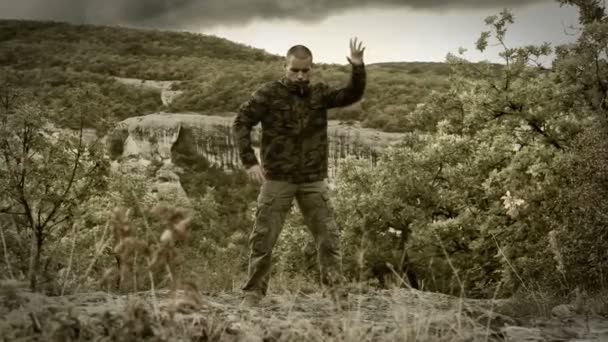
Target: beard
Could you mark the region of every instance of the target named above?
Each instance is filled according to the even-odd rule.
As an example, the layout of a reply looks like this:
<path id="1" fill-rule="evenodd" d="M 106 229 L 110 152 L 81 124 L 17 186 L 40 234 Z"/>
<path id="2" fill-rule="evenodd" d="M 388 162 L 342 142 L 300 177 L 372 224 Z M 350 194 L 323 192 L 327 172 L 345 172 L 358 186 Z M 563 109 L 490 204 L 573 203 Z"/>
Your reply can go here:
<path id="1" fill-rule="evenodd" d="M 287 79 L 286 85 L 291 92 L 301 95 L 306 95 L 309 93 L 310 87 L 310 80 L 301 80 L 303 81 L 293 80 Z"/>
<path id="2" fill-rule="evenodd" d="M 294 86 L 297 87 L 308 87 L 310 83 L 310 81 L 309 80 L 305 80 L 299 81 L 301 80 L 290 80 L 289 83 Z"/>

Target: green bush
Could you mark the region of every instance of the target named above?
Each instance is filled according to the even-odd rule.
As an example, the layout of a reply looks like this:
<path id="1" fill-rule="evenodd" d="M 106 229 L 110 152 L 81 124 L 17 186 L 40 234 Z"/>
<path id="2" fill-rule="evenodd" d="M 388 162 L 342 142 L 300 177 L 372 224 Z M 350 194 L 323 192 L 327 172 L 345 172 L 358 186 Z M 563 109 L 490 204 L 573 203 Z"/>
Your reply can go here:
<path id="1" fill-rule="evenodd" d="M 343 233 L 346 268 L 352 278 L 356 276 L 357 268 L 366 267 L 376 260 L 389 260 L 405 248 L 426 289 L 469 296 L 481 297 L 510 295 L 518 291 L 534 292 L 540 288 L 568 292 L 577 287 L 592 290 L 605 289 L 608 261 L 605 236 L 605 142 L 606 93 L 601 91 L 608 63 L 604 60 L 596 61 L 602 68 L 593 68 L 595 52 L 608 40 L 603 22 L 594 21 L 584 26 L 580 40 L 574 45 L 559 47 L 552 71 L 536 65 L 535 60 L 552 52 L 548 44 L 515 48 L 505 47 L 502 57 L 509 62 L 501 69 L 487 63 L 470 63 L 464 57 L 451 54 L 447 59 L 452 68 L 449 89 L 436 92 L 401 123 L 413 132 L 382 154 L 376 167 L 372 169 L 353 161 L 346 164 L 338 178 L 337 214 Z M 508 10 L 485 20 L 492 30 L 480 36 L 476 47 L 482 52 L 491 37 L 503 43 L 508 25 L 514 22 Z M 388 125 L 388 119 L 376 115 L 374 125 Z"/>

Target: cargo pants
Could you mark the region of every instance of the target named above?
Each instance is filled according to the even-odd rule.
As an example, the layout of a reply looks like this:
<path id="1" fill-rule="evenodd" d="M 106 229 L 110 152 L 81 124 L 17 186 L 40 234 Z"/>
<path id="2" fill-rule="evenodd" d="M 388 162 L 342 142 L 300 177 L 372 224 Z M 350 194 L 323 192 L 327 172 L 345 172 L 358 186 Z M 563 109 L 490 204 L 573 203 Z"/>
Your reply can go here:
<path id="1" fill-rule="evenodd" d="M 249 245 L 250 251 L 248 273 L 248 280 L 242 289 L 247 292 L 251 291 L 266 296 L 270 277 L 272 252 L 284 224 L 286 216 L 291 208 L 294 196 L 306 224 L 315 241 L 320 269 L 321 283 L 330 287 L 335 287 L 342 282 L 341 258 L 338 228 L 334 218 L 333 208 L 330 201 L 328 184 L 324 181 L 301 183 L 292 183 L 284 181 L 267 180 L 262 184 L 257 200 L 256 214 L 253 228 L 249 238 Z"/>

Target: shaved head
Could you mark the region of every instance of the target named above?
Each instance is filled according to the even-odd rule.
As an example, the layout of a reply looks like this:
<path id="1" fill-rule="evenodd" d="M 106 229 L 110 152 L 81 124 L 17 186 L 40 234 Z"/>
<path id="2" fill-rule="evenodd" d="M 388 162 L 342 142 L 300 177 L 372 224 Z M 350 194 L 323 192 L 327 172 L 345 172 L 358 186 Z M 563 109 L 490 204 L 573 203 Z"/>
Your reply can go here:
<path id="1" fill-rule="evenodd" d="M 294 45 L 287 51 L 286 56 L 286 60 L 289 60 L 289 56 L 293 56 L 299 59 L 306 59 L 310 58 L 312 62 L 312 53 L 309 48 L 303 45 Z"/>

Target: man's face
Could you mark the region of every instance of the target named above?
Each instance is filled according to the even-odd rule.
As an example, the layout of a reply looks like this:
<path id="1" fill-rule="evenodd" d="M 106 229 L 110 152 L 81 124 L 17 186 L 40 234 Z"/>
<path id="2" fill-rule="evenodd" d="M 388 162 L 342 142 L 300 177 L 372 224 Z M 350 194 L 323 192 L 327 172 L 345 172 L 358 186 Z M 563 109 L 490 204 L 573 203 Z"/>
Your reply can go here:
<path id="1" fill-rule="evenodd" d="M 288 58 L 285 64 L 286 74 L 286 78 L 293 82 L 304 83 L 308 83 L 310 79 L 312 72 L 312 58 L 308 57 L 303 59 L 292 55 L 288 57 Z"/>

